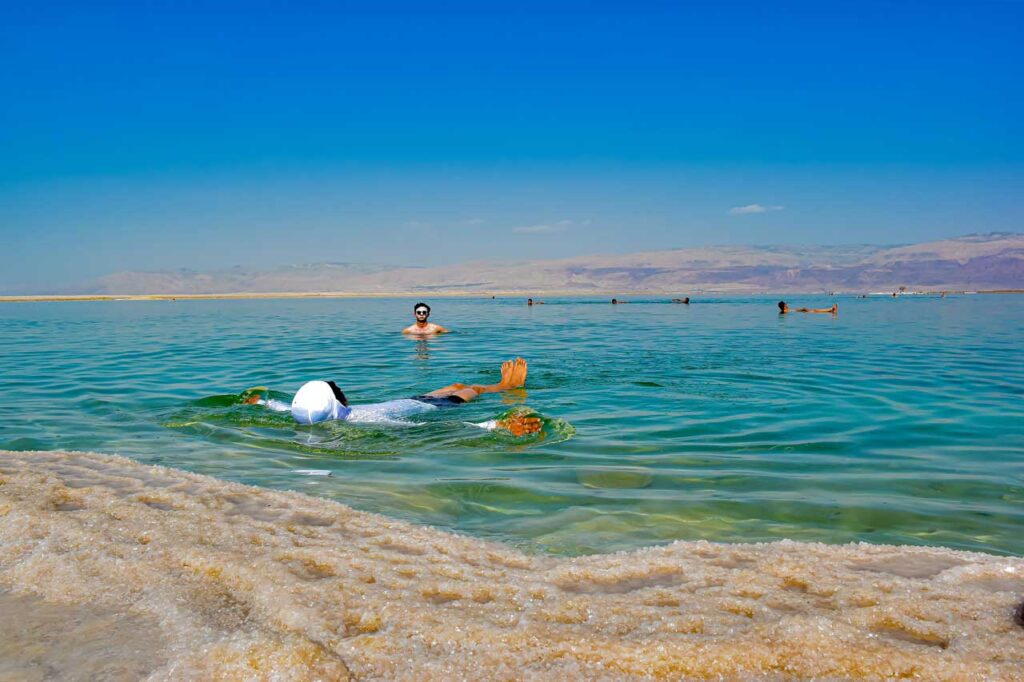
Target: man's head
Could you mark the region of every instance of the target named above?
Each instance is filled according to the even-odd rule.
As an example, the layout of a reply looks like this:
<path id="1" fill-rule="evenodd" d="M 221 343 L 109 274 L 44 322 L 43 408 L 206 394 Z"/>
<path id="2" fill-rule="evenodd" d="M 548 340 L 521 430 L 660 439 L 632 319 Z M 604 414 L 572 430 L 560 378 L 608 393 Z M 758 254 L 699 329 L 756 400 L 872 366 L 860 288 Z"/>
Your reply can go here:
<path id="1" fill-rule="evenodd" d="M 430 312 L 430 306 L 423 302 L 419 302 L 414 307 L 414 314 L 418 322 L 425 322 L 429 318 Z"/>
<path id="2" fill-rule="evenodd" d="M 787 304 L 783 301 L 779 301 L 777 305 L 778 305 L 779 310 L 781 314 L 782 313 L 786 312 L 787 308 Z"/>
<path id="3" fill-rule="evenodd" d="M 533 300 L 532 298 L 528 298 L 528 302 L 527 300 L 528 305 L 533 305 Z"/>

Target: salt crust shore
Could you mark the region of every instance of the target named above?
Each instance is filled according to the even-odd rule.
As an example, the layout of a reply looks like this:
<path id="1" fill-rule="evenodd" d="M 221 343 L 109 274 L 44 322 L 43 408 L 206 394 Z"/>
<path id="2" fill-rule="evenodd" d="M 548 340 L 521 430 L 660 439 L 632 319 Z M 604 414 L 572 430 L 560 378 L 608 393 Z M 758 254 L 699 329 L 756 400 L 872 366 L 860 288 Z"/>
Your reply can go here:
<path id="1" fill-rule="evenodd" d="M 572 558 L 527 555 L 508 547 L 405 523 L 296 493 L 274 492 L 96 453 L 0 452 L 0 679 L 413 679 L 819 679 L 1024 680 L 1024 629 L 1014 622 L 1014 609 L 1024 595 L 1024 559 L 932 548 L 782 542 L 740 545 L 686 542 L 626 553 Z"/>

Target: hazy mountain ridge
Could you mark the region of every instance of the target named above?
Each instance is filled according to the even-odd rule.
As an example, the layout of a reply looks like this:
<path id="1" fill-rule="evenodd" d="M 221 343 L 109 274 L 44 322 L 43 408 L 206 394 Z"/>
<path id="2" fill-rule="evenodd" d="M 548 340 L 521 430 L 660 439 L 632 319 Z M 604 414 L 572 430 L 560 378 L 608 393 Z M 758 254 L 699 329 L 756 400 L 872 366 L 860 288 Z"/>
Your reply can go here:
<path id="1" fill-rule="evenodd" d="M 912 289 L 987 289 L 1024 288 L 1024 233 L 992 233 L 924 243 L 886 247 L 879 246 L 797 247 L 776 246 L 758 247 L 736 246 L 690 248 L 616 255 L 592 255 L 561 259 L 509 262 L 487 261 L 440 267 L 396 267 L 343 263 L 328 263 L 288 266 L 265 270 L 237 268 L 215 271 L 119 272 L 62 293 L 89 294 L 201 294 L 303 292 L 393 293 L 404 292 L 518 292 L 539 294 L 553 291 L 586 293 L 599 291 L 681 293 L 700 291 L 740 292 L 796 292 L 892 290 L 902 286 Z"/>

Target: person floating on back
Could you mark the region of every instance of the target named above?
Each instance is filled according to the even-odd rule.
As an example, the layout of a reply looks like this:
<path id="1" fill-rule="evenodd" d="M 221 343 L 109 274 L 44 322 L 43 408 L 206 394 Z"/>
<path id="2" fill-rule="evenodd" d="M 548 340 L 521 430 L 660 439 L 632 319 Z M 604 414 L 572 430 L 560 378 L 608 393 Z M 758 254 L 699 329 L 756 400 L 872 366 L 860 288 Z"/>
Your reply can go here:
<path id="1" fill-rule="evenodd" d="M 805 307 L 792 310 L 789 307 L 784 301 L 779 301 L 777 305 L 779 309 L 779 314 L 786 314 L 792 312 L 815 313 L 829 313 L 834 315 L 837 314 L 838 307 L 836 303 L 831 308 L 813 309 L 807 308 Z"/>
<path id="2" fill-rule="evenodd" d="M 449 332 L 449 330 L 438 324 L 429 322 L 428 319 L 431 311 L 430 306 L 422 302 L 418 302 L 414 307 L 414 312 L 415 320 L 414 324 L 404 329 L 402 333 L 418 336 L 429 336 Z"/>
<path id="3" fill-rule="evenodd" d="M 502 362 L 500 382 L 489 385 L 472 385 L 453 383 L 425 394 L 377 403 L 350 405 L 343 391 L 332 381 L 311 381 L 304 384 L 295 395 L 290 406 L 282 402 L 266 399 L 266 389 L 259 387 L 245 403 L 262 404 L 278 411 L 289 411 L 299 424 L 315 424 L 332 420 L 341 420 L 353 422 L 379 422 L 406 423 L 405 418 L 410 416 L 466 403 L 483 394 L 507 391 L 524 386 L 528 371 L 527 361 L 521 358 Z M 542 430 L 540 417 L 524 414 L 513 414 L 501 419 L 472 424 L 490 430 L 502 429 L 516 436 L 532 434 Z"/>
<path id="4" fill-rule="evenodd" d="M 612 298 L 610 302 L 614 305 L 625 304 L 629 303 L 628 301 L 616 299 L 617 298 Z"/>

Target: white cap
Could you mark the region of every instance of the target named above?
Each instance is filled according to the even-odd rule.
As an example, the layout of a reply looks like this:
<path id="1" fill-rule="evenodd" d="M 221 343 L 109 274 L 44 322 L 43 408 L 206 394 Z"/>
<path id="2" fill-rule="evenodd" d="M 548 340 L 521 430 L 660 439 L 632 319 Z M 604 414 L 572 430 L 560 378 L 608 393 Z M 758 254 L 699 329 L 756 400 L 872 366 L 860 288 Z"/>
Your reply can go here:
<path id="1" fill-rule="evenodd" d="M 295 420 L 302 424 L 313 424 L 333 419 L 345 419 L 351 410 L 339 402 L 335 397 L 332 388 L 324 381 L 310 381 L 303 385 L 295 395 L 292 402 L 291 411 Z"/>

